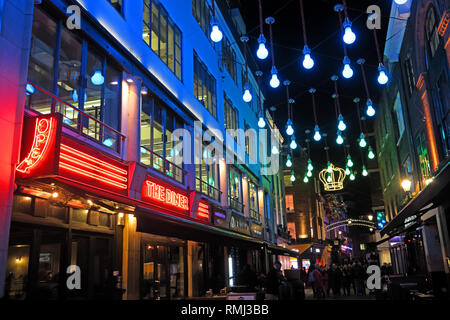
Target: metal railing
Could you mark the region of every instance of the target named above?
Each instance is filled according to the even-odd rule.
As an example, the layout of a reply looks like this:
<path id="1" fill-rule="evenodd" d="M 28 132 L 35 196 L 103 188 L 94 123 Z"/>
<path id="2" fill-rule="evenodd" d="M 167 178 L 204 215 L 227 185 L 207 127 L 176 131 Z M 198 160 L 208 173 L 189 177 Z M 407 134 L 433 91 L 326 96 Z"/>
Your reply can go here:
<path id="1" fill-rule="evenodd" d="M 258 211 L 254 209 L 249 208 L 251 209 L 249 209 L 249 214 L 250 218 L 258 222 L 260 221 L 260 216 Z"/>
<path id="2" fill-rule="evenodd" d="M 199 178 L 196 178 L 196 190 L 201 193 L 209 197 L 210 198 L 220 202 L 221 198 L 221 191 L 217 188 L 211 185 Z"/>
<path id="3" fill-rule="evenodd" d="M 229 196 L 228 199 L 228 205 L 230 208 L 242 213 L 244 212 L 244 204 L 237 199 L 231 196 Z"/>
<path id="4" fill-rule="evenodd" d="M 26 99 L 26 108 L 33 110 L 42 114 L 59 113 L 63 115 L 63 124 L 67 127 L 73 130 L 79 134 L 97 142 L 119 153 L 120 153 L 122 144 L 125 138 L 120 132 L 98 120 L 92 116 L 44 89 L 27 80 Z"/>
<path id="5" fill-rule="evenodd" d="M 140 151 L 141 159 L 141 163 L 151 168 L 164 174 L 170 178 L 180 183 L 184 183 L 185 171 L 184 169 L 178 166 L 156 153 L 144 146 L 141 146 Z"/>

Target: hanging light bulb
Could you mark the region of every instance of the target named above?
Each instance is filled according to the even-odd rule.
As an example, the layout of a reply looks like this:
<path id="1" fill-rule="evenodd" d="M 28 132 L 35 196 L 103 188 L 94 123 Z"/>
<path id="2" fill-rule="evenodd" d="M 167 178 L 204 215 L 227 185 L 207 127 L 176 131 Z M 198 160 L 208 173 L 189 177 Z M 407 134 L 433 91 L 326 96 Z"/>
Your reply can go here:
<path id="1" fill-rule="evenodd" d="M 347 175 L 347 176 L 351 174 L 350 170 L 348 166 L 346 166 L 345 174 Z"/>
<path id="2" fill-rule="evenodd" d="M 266 41 L 266 40 L 263 34 L 260 34 L 258 41 L 259 44 L 257 52 L 257 57 L 262 60 L 266 59 L 268 56 L 268 51 L 265 45 Z"/>
<path id="3" fill-rule="evenodd" d="M 244 91 L 243 98 L 244 102 L 248 103 L 252 100 L 252 96 L 250 92 L 250 87 L 248 83 L 247 82 L 244 86 Z"/>
<path id="4" fill-rule="evenodd" d="M 279 87 L 280 83 L 279 79 L 278 78 L 278 72 L 275 66 L 272 66 L 271 73 L 272 76 L 270 81 L 270 85 L 272 88 L 276 88 Z"/>
<path id="5" fill-rule="evenodd" d="M 363 166 L 362 175 L 366 177 L 367 175 L 368 177 L 368 172 L 364 164 Z"/>
<path id="6" fill-rule="evenodd" d="M 303 180 L 304 183 L 308 183 L 309 181 L 309 179 L 306 175 Z"/>
<path id="7" fill-rule="evenodd" d="M 294 133 L 293 124 L 291 120 L 292 119 L 288 119 L 286 126 L 286 133 L 288 136 L 292 136 Z"/>
<path id="8" fill-rule="evenodd" d="M 314 167 L 313 167 L 311 159 L 310 160 L 309 158 L 307 167 L 308 171 L 313 171 Z"/>
<path id="9" fill-rule="evenodd" d="M 328 173 L 332 173 L 333 170 L 332 165 L 329 161 L 328 163 L 327 170 Z"/>
<path id="10" fill-rule="evenodd" d="M 72 98 L 74 102 L 77 102 L 78 100 L 78 96 L 77 91 L 75 88 L 72 93 Z"/>
<path id="11" fill-rule="evenodd" d="M 329 183 L 333 182 L 332 181 L 331 175 L 328 175 L 327 178 L 327 182 Z"/>
<path id="12" fill-rule="evenodd" d="M 395 3 L 399 5 L 401 5 L 405 4 L 408 0 L 394 0 Z"/>
<path id="13" fill-rule="evenodd" d="M 263 128 L 265 127 L 266 123 L 264 118 L 264 114 L 263 114 L 262 110 L 261 110 L 258 117 L 259 117 L 258 123 L 258 127 L 262 129 Z"/>
<path id="14" fill-rule="evenodd" d="M 369 146 L 368 158 L 372 160 L 373 159 L 375 158 L 375 152 L 374 154 L 373 150 L 371 146 Z"/>
<path id="15" fill-rule="evenodd" d="M 365 137 L 363 133 L 362 134 L 361 132 L 359 141 L 359 145 L 361 148 L 365 148 L 367 145 L 367 141 L 366 143 Z"/>
<path id="16" fill-rule="evenodd" d="M 217 43 L 221 41 L 223 37 L 223 34 L 216 20 L 215 21 L 214 17 L 211 24 L 212 28 L 210 35 L 210 37 L 213 42 Z"/>
<path id="17" fill-rule="evenodd" d="M 290 148 L 293 150 L 295 150 L 297 148 L 297 144 L 295 140 L 295 136 L 294 138 L 293 136 L 290 144 Z"/>
<path id="18" fill-rule="evenodd" d="M 339 114 L 338 119 L 338 129 L 341 131 L 345 131 L 347 127 L 344 121 L 343 115 Z"/>
<path id="19" fill-rule="evenodd" d="M 338 131 L 338 135 L 336 139 L 336 143 L 339 145 L 343 144 L 344 140 L 342 136 L 340 131 Z"/>
<path id="20" fill-rule="evenodd" d="M 351 21 L 347 18 L 345 18 L 345 20 L 343 24 L 344 31 L 343 40 L 346 44 L 351 44 L 355 42 L 356 38 L 356 36 L 351 27 L 352 25 Z"/>
<path id="21" fill-rule="evenodd" d="M 308 171 L 307 174 L 308 177 L 312 177 L 312 172 L 310 171 Z"/>
<path id="22" fill-rule="evenodd" d="M 314 61 L 311 57 L 311 51 L 307 45 L 305 45 L 303 51 L 303 67 L 308 70 L 314 67 Z"/>
<path id="23" fill-rule="evenodd" d="M 367 108 L 366 111 L 367 116 L 372 117 L 374 116 L 376 112 L 374 108 L 373 109 L 373 104 L 371 100 L 372 99 L 368 99 L 366 104 Z"/>
<path id="24" fill-rule="evenodd" d="M 342 73 L 343 77 L 347 79 L 352 78 L 353 74 L 353 71 L 350 64 L 351 61 L 350 60 L 348 57 L 349 56 L 345 56 L 343 61 L 344 67 Z"/>
<path id="25" fill-rule="evenodd" d="M 351 173 L 350 178 L 351 181 L 354 181 L 355 179 L 356 178 L 354 173 Z"/>
<path id="26" fill-rule="evenodd" d="M 348 155 L 347 160 L 348 160 L 347 162 L 347 166 L 350 168 L 352 168 L 354 164 L 352 160 L 350 155 Z"/>
<path id="27" fill-rule="evenodd" d="M 275 155 L 279 154 L 279 151 L 276 145 L 273 145 L 272 148 L 272 154 Z"/>
<path id="28" fill-rule="evenodd" d="M 317 124 L 314 129 L 315 133 L 313 138 L 314 138 L 315 141 L 319 141 L 321 140 L 321 136 L 319 127 Z"/>
<path id="29" fill-rule="evenodd" d="M 104 81 L 104 78 L 100 70 L 96 70 L 92 76 L 91 77 L 91 81 L 94 85 L 99 86 L 99 85 L 103 85 Z"/>
<path id="30" fill-rule="evenodd" d="M 293 182 L 297 179 L 296 178 L 294 172 L 294 171 L 291 172 L 290 181 Z"/>
<path id="31" fill-rule="evenodd" d="M 386 84 L 389 80 L 388 76 L 387 75 L 384 67 L 382 63 L 380 63 L 378 69 L 379 73 L 378 78 L 378 83 L 382 85 Z"/>
<path id="32" fill-rule="evenodd" d="M 291 158 L 289 154 L 287 157 L 286 163 L 286 167 L 290 168 L 290 166 L 291 168 L 293 164 Z"/>

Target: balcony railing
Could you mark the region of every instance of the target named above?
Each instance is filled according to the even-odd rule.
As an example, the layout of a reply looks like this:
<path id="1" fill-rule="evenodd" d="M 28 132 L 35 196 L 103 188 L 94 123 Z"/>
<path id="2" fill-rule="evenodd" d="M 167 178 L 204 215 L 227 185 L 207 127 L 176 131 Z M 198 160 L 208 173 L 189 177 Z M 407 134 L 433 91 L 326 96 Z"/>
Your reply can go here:
<path id="1" fill-rule="evenodd" d="M 27 81 L 26 98 L 26 108 L 31 109 L 42 114 L 59 113 L 63 115 L 63 124 L 67 127 L 73 130 L 79 134 L 97 142 L 98 142 L 120 154 L 122 143 L 125 138 L 120 132 L 98 120 L 94 117 L 35 84 Z"/>
<path id="2" fill-rule="evenodd" d="M 258 222 L 260 221 L 260 216 L 258 211 L 254 209 L 249 208 L 251 209 L 249 209 L 249 214 L 250 218 Z"/>
<path id="3" fill-rule="evenodd" d="M 233 197 L 229 196 L 228 199 L 228 204 L 229 208 L 233 209 L 239 212 L 243 213 L 244 209 L 244 204 L 237 199 Z"/>
<path id="4" fill-rule="evenodd" d="M 221 191 L 215 187 L 200 179 L 201 178 L 196 178 L 196 190 L 201 193 L 209 197 L 210 198 L 220 202 L 221 196 Z"/>
<path id="5" fill-rule="evenodd" d="M 166 159 L 160 155 L 143 146 L 142 145 L 140 150 L 141 158 L 141 163 L 151 168 L 164 174 L 170 178 L 180 183 L 184 183 L 185 171 L 184 169 L 178 166 Z"/>

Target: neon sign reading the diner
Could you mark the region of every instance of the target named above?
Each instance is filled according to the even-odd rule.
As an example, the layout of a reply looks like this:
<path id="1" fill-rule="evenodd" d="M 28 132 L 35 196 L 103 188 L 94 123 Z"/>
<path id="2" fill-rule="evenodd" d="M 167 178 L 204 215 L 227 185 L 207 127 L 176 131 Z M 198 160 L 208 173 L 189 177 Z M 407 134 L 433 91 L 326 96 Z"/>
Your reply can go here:
<path id="1" fill-rule="evenodd" d="M 189 210 L 188 197 L 184 195 L 174 191 L 169 188 L 163 186 L 149 180 L 146 180 L 144 185 L 146 190 L 144 192 L 145 197 L 155 201 L 160 202 L 173 207 L 184 210 Z"/>

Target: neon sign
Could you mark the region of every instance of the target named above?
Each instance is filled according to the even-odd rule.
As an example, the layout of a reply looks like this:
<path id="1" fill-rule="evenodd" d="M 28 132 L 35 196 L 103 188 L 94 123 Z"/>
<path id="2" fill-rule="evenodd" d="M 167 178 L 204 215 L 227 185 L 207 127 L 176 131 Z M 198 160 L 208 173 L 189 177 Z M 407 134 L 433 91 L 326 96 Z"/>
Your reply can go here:
<path id="1" fill-rule="evenodd" d="M 209 206 L 207 203 L 200 201 L 197 213 L 197 217 L 204 219 L 208 219 L 209 221 L 209 215 L 210 217 L 209 210 Z"/>
<path id="2" fill-rule="evenodd" d="M 51 135 L 54 124 L 54 118 L 45 118 L 43 119 L 36 119 L 34 138 L 31 150 L 27 157 L 17 166 L 16 170 L 22 173 L 29 174 L 32 168 L 36 166 L 41 160 L 46 153 L 51 140 Z"/>
<path id="3" fill-rule="evenodd" d="M 163 186 L 147 179 L 144 184 L 143 197 L 164 204 L 180 209 L 187 211 L 189 210 L 189 202 L 188 197 L 171 189 L 171 188 Z"/>
<path id="4" fill-rule="evenodd" d="M 127 170 L 121 168 L 101 160 L 100 159 L 63 144 L 61 144 L 61 149 L 59 167 L 72 173 L 83 176 L 120 189 L 127 189 L 128 174 Z"/>

